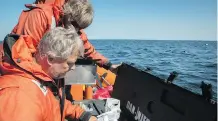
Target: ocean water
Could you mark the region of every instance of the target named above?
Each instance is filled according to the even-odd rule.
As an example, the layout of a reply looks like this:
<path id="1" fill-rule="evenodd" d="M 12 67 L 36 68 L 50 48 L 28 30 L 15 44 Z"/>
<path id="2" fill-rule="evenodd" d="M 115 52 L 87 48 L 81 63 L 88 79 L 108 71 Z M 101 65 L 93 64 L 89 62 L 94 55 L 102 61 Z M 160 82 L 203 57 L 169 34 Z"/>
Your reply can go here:
<path id="1" fill-rule="evenodd" d="M 217 99 L 217 41 L 178 41 L 144 40 L 91 40 L 90 42 L 95 46 L 96 50 L 111 60 L 112 63 L 116 63 L 125 62 L 134 64 L 140 68 L 144 68 L 149 67 L 152 69 L 152 73 L 155 75 L 165 79 L 169 76 L 170 72 L 175 71 L 179 73 L 178 77 L 175 79 L 174 84 L 196 93 L 201 94 L 201 90 L 200 85 L 202 80 L 203 81 L 212 85 L 213 97 L 216 101 Z"/>

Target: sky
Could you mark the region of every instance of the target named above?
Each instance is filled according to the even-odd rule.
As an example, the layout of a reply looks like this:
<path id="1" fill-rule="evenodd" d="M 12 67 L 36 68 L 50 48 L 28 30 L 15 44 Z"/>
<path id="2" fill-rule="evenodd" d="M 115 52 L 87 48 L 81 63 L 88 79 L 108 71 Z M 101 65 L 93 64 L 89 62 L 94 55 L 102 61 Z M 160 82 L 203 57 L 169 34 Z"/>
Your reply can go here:
<path id="1" fill-rule="evenodd" d="M 155 40 L 217 40 L 217 7 L 216 9 L 217 4 L 216 0 L 91 0 L 95 13 L 93 23 L 85 30 L 87 33 L 89 39 L 132 39 Z M 24 4 L 29 3 L 33 3 L 35 0 L 1 0 L 0 3 L 1 7 L 0 8 L 0 40 L 3 40 L 6 34 L 10 32 L 17 22 L 20 14 L 23 9 L 25 9 Z"/>

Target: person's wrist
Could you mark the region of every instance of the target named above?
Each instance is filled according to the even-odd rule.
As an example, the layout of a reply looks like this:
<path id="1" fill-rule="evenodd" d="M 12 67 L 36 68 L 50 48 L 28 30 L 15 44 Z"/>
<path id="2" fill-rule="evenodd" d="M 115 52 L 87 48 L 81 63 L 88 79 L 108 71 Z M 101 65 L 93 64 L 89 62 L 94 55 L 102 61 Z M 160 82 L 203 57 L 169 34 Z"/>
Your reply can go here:
<path id="1" fill-rule="evenodd" d="M 92 116 L 92 114 L 90 112 L 84 111 L 80 117 L 79 120 L 82 121 L 89 121 L 89 120 Z"/>

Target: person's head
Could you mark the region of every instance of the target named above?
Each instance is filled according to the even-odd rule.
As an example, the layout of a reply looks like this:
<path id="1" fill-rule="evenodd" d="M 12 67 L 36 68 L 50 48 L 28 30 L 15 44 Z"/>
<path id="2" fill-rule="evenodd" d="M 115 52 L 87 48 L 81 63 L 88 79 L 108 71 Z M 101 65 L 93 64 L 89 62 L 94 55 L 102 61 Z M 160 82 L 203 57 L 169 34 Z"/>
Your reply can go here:
<path id="1" fill-rule="evenodd" d="M 84 51 L 83 44 L 75 30 L 76 29 L 71 28 L 69 29 L 65 29 L 61 27 L 57 27 L 49 31 L 44 35 L 39 44 L 37 49 L 38 49 L 35 57 L 37 62 L 42 66 L 42 70 L 54 79 L 63 78 L 68 71 L 75 68 L 75 63 L 77 59 L 78 56 L 82 56 Z"/>
<path id="2" fill-rule="evenodd" d="M 67 26 L 72 25 L 74 26 L 77 31 L 83 29 L 84 29 L 90 25 L 92 23 L 94 14 L 92 6 L 88 0 L 68 0 L 63 6 L 64 17 L 63 18 L 63 23 L 67 29 Z"/>

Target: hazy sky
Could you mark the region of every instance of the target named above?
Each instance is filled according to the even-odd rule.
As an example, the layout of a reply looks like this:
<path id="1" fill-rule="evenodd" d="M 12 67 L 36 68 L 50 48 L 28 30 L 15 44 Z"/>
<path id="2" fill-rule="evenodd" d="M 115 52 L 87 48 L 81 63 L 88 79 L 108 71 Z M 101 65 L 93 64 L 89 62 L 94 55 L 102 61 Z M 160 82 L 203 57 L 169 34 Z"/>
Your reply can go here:
<path id="1" fill-rule="evenodd" d="M 216 40 L 216 33 L 217 24 L 216 26 L 217 19 L 216 0 L 92 0 L 93 5 L 95 12 L 95 17 L 93 22 L 91 26 L 86 29 L 87 34 L 89 39 L 141 39 L 178 40 Z M 16 23 L 21 12 L 24 8 L 24 3 L 31 3 L 35 0 L 0 0 L 0 16 L 1 14 L 0 23 L 0 39 L 3 39 L 6 34 L 10 32 Z"/>

